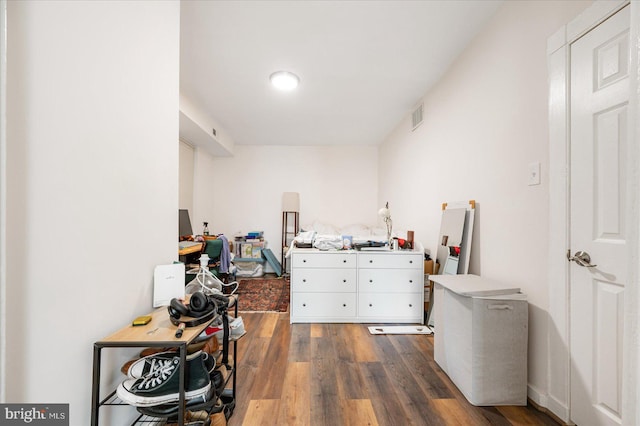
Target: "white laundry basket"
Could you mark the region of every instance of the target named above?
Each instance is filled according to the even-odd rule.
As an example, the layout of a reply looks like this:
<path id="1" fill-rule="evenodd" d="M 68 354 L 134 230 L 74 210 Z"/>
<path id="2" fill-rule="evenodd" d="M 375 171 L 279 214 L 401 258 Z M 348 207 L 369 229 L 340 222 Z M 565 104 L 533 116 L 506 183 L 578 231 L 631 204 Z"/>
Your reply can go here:
<path id="1" fill-rule="evenodd" d="M 435 275 L 430 278 L 435 282 L 434 295 L 434 357 L 439 366 L 443 369 L 471 404 L 478 406 L 527 405 L 527 353 L 528 331 L 528 305 L 525 295 L 519 292 L 519 288 L 492 281 L 473 275 Z"/>

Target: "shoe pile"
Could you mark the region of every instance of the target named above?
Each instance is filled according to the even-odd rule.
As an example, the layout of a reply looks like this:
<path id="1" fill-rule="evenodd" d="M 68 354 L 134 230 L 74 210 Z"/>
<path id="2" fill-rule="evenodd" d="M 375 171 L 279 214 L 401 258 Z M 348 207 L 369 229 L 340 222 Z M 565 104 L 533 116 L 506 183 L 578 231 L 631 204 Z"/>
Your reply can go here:
<path id="1" fill-rule="evenodd" d="M 212 408 L 211 412 L 205 410 L 195 411 L 186 411 L 184 426 L 227 426 L 227 418 L 222 408 L 222 404 L 219 402 L 217 406 Z M 170 421 L 164 425 L 167 426 L 181 426 L 176 422 Z"/>
<path id="2" fill-rule="evenodd" d="M 246 332 L 244 326 L 243 320 L 241 316 L 235 318 L 229 315 L 228 316 L 229 330 L 229 334 L 231 339 L 238 339 L 243 336 Z M 222 321 L 214 322 L 207 327 L 203 332 L 201 336 L 205 336 L 209 337 L 212 336 L 216 336 L 220 345 L 223 340 L 223 334 L 224 330 L 223 326 Z"/>
<path id="3" fill-rule="evenodd" d="M 233 362 L 229 360 L 226 365 L 221 362 L 223 356 L 217 336 L 207 335 L 203 332 L 194 342 L 187 346 L 186 364 L 184 369 L 185 379 L 184 393 L 185 399 L 185 425 L 196 426 L 226 426 L 226 422 L 233 412 L 234 400 L 226 395 L 225 388 Z M 128 377 L 117 387 L 116 395 L 125 403 L 135 406 L 140 413 L 148 416 L 166 419 L 168 425 L 177 421 L 179 412 L 180 356 L 176 348 L 147 348 L 140 353 L 140 357 L 129 361 L 122 366 L 121 370 Z"/>
<path id="4" fill-rule="evenodd" d="M 137 407 L 148 407 L 179 401 L 180 357 L 176 351 L 158 353 L 138 360 L 130 365 L 127 374 L 129 378 L 123 381 L 117 388 L 117 395 L 124 402 Z M 185 401 L 199 400 L 206 402 L 211 386 L 209 372 L 204 362 L 211 359 L 207 353 L 200 351 L 186 356 L 185 377 Z M 215 360 L 213 364 L 212 371 L 215 366 Z"/>

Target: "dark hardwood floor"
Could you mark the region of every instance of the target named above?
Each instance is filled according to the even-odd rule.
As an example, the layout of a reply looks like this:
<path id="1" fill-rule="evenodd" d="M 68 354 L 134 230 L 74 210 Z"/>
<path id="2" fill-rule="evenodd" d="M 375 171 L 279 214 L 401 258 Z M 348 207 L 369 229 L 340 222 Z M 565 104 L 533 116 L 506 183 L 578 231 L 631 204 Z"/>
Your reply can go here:
<path id="1" fill-rule="evenodd" d="M 289 324 L 289 313 L 267 313 L 241 312 L 247 333 L 238 343 L 237 363 L 238 367 L 236 408 L 228 426 L 253 425 L 404 425 L 559 425 L 554 419 L 532 407 L 477 407 L 470 405 L 433 359 L 433 336 L 417 335 L 370 335 L 366 324 Z"/>

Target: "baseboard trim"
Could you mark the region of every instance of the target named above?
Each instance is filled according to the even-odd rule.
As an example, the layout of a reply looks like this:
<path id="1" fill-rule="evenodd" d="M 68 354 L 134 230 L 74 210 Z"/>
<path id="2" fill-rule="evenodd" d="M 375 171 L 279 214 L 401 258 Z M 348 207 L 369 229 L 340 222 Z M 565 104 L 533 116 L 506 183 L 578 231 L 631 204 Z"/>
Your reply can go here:
<path id="1" fill-rule="evenodd" d="M 570 413 L 569 408 L 566 403 L 563 403 L 557 399 L 552 396 L 548 396 L 548 403 L 547 407 L 548 411 L 548 414 L 555 418 L 559 422 L 566 425 L 573 425 L 574 423 L 570 421 Z"/>
<path id="2" fill-rule="evenodd" d="M 570 420 L 568 407 L 552 396 L 543 393 L 528 384 L 528 400 L 531 405 L 539 411 L 543 412 L 551 417 L 559 423 L 565 425 L 570 425 L 574 424 Z"/>
<path id="3" fill-rule="evenodd" d="M 547 395 L 539 391 L 531 385 L 527 386 L 528 399 L 533 402 L 536 406 L 541 407 L 548 407 Z"/>

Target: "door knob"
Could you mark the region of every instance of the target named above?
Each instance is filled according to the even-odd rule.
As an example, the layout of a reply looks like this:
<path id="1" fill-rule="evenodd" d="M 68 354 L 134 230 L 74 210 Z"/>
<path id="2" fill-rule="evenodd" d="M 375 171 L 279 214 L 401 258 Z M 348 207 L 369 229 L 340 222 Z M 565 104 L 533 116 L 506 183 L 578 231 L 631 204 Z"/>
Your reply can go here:
<path id="1" fill-rule="evenodd" d="M 581 251 L 577 251 L 572 257 L 570 254 L 570 250 L 567 250 L 567 257 L 568 261 L 574 261 L 580 266 L 591 268 L 598 265 L 592 265 L 590 256 L 587 252 Z"/>

